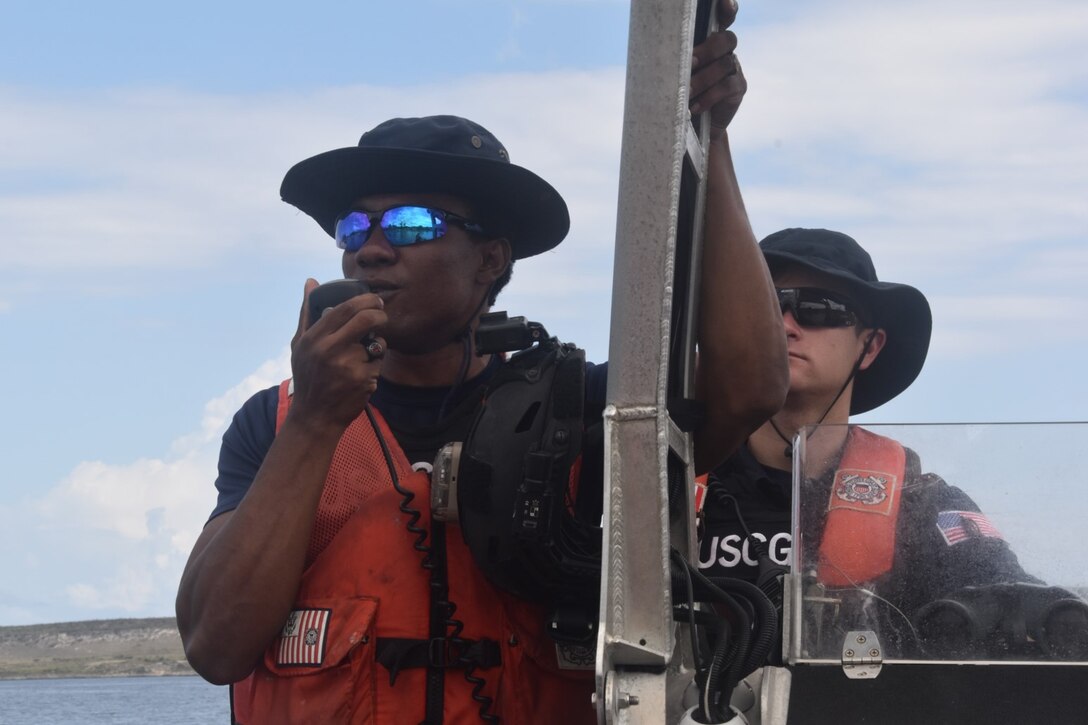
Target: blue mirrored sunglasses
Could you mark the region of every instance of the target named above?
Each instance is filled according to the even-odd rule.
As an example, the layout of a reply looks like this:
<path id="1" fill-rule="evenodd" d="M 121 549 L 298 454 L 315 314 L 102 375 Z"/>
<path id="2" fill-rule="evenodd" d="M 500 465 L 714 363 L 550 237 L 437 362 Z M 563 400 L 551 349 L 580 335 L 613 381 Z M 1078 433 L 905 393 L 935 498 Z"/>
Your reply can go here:
<path id="1" fill-rule="evenodd" d="M 451 212 L 439 209 L 410 205 L 398 205 L 379 211 L 350 210 L 338 217 L 335 228 L 335 240 L 338 247 L 350 252 L 358 251 L 370 237 L 376 218 L 387 241 L 394 246 L 407 246 L 440 238 L 447 233 L 448 224 L 455 223 L 470 232 L 483 233 L 481 225 Z"/>
<path id="2" fill-rule="evenodd" d="M 775 290 L 783 313 L 789 310 L 798 324 L 804 327 L 849 327 L 860 323 L 860 317 L 852 302 L 835 293 L 817 288 L 803 287 L 799 288 L 779 288 Z"/>

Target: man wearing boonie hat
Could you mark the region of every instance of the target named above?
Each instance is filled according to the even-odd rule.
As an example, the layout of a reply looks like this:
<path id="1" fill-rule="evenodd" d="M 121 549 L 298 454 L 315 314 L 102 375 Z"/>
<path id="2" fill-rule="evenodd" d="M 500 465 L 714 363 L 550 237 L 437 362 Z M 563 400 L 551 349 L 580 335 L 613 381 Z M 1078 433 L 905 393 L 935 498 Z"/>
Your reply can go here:
<path id="1" fill-rule="evenodd" d="M 566 204 L 550 183 L 512 162 L 506 148 L 482 125 L 453 115 L 390 119 L 363 134 L 357 146 L 321 153 L 295 165 L 282 181 L 281 197 L 313 218 L 342 250 L 342 276 L 365 282 L 371 292 L 351 297 L 310 322 L 311 280 L 292 347 L 292 380 L 251 397 L 223 437 L 218 480 L 219 502 L 196 544 L 178 590 L 178 620 L 190 662 L 209 682 L 233 683 L 232 706 L 236 722 L 565 723 L 595 723 L 593 672 L 560 670 L 539 608 L 492 585 L 475 566 L 460 536 L 432 522 L 428 505 L 429 467 L 443 443 L 464 440 L 491 382 L 511 366 L 498 355 L 476 355 L 472 332 L 509 276 L 513 261 L 539 255 L 560 243 L 570 226 Z M 747 222 L 723 132 L 747 86 L 732 57 L 736 38 L 721 31 L 697 48 L 692 81 L 692 112 L 709 109 L 717 137 L 712 141 L 703 264 L 709 284 L 702 286 L 703 321 L 697 387 L 708 412 L 695 437 L 697 464 L 709 470 L 782 404 L 786 383 L 784 338 L 768 272 Z M 586 365 L 586 405 L 603 399 L 605 366 Z"/>
<path id="2" fill-rule="evenodd" d="M 931 311 L 924 294 L 909 285 L 880 281 L 868 253 L 851 236 L 824 229 L 789 228 L 770 235 L 760 243 L 777 290 L 786 333 L 791 385 L 783 408 L 750 436 L 747 443 L 709 475 L 700 544 L 700 568 L 709 575 L 739 577 L 773 589 L 773 579 L 783 571 L 791 550 L 792 444 L 795 434 L 810 424 L 847 424 L 850 415 L 870 411 L 897 396 L 916 379 L 925 361 L 931 334 Z M 856 426 L 823 428 L 806 438 L 806 459 L 828 462 L 818 482 L 827 493 L 821 541 L 805 543 L 818 548 L 819 580 L 832 587 L 879 586 L 880 597 L 910 616 L 921 606 L 963 587 L 1000 582 L 1038 582 L 1023 571 L 1008 546 L 966 494 L 932 474 L 921 474 L 918 455 L 895 442 Z M 967 525 L 968 537 L 950 537 L 945 523 L 953 517 Z"/>

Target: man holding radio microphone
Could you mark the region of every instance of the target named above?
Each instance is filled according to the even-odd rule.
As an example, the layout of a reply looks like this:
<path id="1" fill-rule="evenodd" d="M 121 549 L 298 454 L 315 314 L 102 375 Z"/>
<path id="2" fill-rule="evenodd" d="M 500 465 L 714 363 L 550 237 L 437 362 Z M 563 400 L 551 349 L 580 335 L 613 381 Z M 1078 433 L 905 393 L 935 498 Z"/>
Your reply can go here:
<path id="1" fill-rule="evenodd" d="M 506 148 L 480 124 L 454 116 L 391 119 L 364 133 L 357 146 L 317 154 L 287 171 L 281 197 L 311 216 L 341 249 L 343 277 L 363 283 L 369 291 L 317 310 L 318 283 L 309 279 L 292 348 L 292 380 L 253 396 L 239 411 L 224 438 L 218 477 L 219 503 L 195 545 L 179 588 L 177 612 L 187 656 L 197 672 L 213 683 L 231 684 L 235 722 L 506 722 L 515 723 L 594 722 L 592 673 L 558 669 L 539 605 L 498 589 L 478 568 L 456 528 L 433 519 L 427 505 L 430 463 L 446 442 L 464 440 L 511 364 L 497 354 L 476 354 L 474 332 L 511 274 L 513 262 L 550 250 L 565 237 L 569 224 L 566 204 L 553 187 L 531 171 L 511 163 Z M 725 30 L 696 48 L 691 90 L 693 114 L 711 108 L 716 136 L 710 153 L 697 390 L 707 414 L 696 435 L 697 464 L 705 471 L 721 460 L 781 405 L 787 379 L 781 317 L 737 187 L 725 132 L 747 87 L 735 58 L 736 37 Z M 606 365 L 583 366 L 586 405 L 603 400 Z"/>

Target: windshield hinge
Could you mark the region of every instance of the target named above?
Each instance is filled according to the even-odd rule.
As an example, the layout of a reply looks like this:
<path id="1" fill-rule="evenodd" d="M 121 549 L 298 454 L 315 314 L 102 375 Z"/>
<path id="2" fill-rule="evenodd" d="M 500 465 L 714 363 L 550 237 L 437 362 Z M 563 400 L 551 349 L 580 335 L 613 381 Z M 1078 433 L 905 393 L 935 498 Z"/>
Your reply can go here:
<path id="1" fill-rule="evenodd" d="M 881 670 L 883 661 L 883 652 L 875 631 L 850 631 L 845 635 L 842 651 L 842 668 L 847 677 L 851 679 L 875 679 Z"/>

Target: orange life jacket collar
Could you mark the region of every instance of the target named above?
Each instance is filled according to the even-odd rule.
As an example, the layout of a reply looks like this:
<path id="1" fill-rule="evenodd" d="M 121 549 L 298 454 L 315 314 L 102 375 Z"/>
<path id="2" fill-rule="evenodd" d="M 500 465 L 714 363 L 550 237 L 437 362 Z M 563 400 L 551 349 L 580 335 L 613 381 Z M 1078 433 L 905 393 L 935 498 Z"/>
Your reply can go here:
<path id="1" fill-rule="evenodd" d="M 906 460 L 905 450 L 900 443 L 853 425 L 849 431 L 843 455 L 833 477 L 825 527 L 819 550 L 817 575 L 820 582 L 829 586 L 855 586 L 862 582 L 870 581 L 890 571 L 893 563 L 897 525 Z"/>

